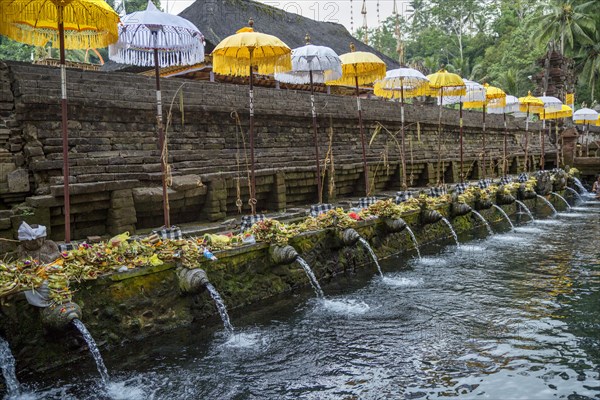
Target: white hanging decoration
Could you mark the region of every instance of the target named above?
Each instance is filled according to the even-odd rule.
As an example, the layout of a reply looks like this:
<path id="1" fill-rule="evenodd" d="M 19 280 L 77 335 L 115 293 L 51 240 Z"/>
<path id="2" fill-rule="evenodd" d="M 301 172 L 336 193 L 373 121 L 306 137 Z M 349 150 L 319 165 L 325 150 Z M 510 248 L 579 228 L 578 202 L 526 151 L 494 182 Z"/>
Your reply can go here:
<path id="1" fill-rule="evenodd" d="M 342 70 L 341 61 L 338 55 L 329 47 L 309 44 L 292 50 L 291 59 L 292 57 L 292 70 L 287 72 L 275 73 L 274 78 L 281 82 L 293 84 L 307 84 L 310 80 L 310 73 L 312 70 L 313 80 L 314 83 L 324 83 L 330 81 L 339 79 L 342 75 Z"/>

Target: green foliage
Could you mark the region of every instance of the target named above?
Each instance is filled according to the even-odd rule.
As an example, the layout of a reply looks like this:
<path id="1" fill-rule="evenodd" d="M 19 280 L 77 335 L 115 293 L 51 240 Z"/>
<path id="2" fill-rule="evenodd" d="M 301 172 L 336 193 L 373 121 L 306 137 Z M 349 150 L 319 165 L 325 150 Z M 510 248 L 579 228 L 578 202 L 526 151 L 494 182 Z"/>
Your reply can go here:
<path id="1" fill-rule="evenodd" d="M 8 38 L 0 35 L 0 59 L 4 60 L 27 61 L 31 61 L 32 52 L 36 49 L 32 46 L 24 45 Z"/>

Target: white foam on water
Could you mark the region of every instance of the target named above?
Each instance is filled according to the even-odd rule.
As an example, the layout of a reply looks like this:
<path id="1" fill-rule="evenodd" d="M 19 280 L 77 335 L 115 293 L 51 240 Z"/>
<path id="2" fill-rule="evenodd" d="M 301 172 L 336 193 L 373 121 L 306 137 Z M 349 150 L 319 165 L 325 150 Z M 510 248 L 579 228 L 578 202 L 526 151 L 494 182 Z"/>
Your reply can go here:
<path id="1" fill-rule="evenodd" d="M 557 216 L 563 218 L 561 217 L 573 218 L 577 218 L 588 217 L 590 216 L 584 213 L 558 213 Z"/>
<path id="2" fill-rule="evenodd" d="M 528 233 L 526 234 L 542 233 L 546 231 L 544 230 L 539 228 L 531 227 L 518 227 L 514 230 L 518 233 Z"/>
<path id="3" fill-rule="evenodd" d="M 504 242 L 509 243 L 514 243 L 518 242 L 521 243 L 526 242 L 529 240 L 527 239 L 522 236 L 510 234 L 511 235 L 498 235 L 492 236 L 489 240 Z"/>
<path id="4" fill-rule="evenodd" d="M 111 381 L 107 386 L 107 393 L 111 400 L 144 400 L 148 397 L 144 390 L 140 387 L 136 386 L 132 386 L 131 383 L 126 381 L 118 382 Z"/>
<path id="5" fill-rule="evenodd" d="M 487 251 L 488 250 L 484 247 L 479 245 L 465 245 L 463 244 L 458 250 L 462 252 L 468 252 L 479 253 Z"/>
<path id="6" fill-rule="evenodd" d="M 322 299 L 320 302 L 323 307 L 328 311 L 338 314 L 353 315 L 359 315 L 364 314 L 370 310 L 370 306 L 364 302 L 353 299 L 336 300 L 326 299 Z"/>
<path id="7" fill-rule="evenodd" d="M 591 207 L 576 206 L 578 207 L 572 207 L 572 210 L 577 211 L 581 211 L 591 213 L 600 213 L 600 209 Z"/>
<path id="8" fill-rule="evenodd" d="M 448 263 L 447 262 L 446 260 L 440 257 L 423 257 L 420 259 L 415 261 L 419 264 L 427 266 L 444 266 Z"/>
<path id="9" fill-rule="evenodd" d="M 249 348 L 253 347 L 259 343 L 261 338 L 259 333 L 235 333 L 231 334 L 223 344 L 224 347 L 231 348 Z"/>
<path id="10" fill-rule="evenodd" d="M 398 277 L 384 276 L 382 280 L 386 285 L 397 287 L 414 287 L 422 285 L 424 283 L 423 279 L 419 278 L 414 278 Z"/>
<path id="11" fill-rule="evenodd" d="M 558 220 L 552 219 L 546 219 L 544 220 L 542 219 L 538 219 L 531 222 L 534 224 L 545 225 L 557 225 L 562 224 L 562 222 Z"/>

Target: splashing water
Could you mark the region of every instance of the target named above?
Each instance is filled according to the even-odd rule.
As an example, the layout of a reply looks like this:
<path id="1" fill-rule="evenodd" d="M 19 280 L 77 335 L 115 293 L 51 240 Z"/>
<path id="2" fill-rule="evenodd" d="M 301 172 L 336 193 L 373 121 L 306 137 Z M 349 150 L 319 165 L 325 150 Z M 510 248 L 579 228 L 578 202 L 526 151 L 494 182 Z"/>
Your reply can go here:
<path id="1" fill-rule="evenodd" d="M 20 394 L 19 383 L 16 377 L 15 368 L 15 359 L 10 349 L 9 345 L 7 341 L 0 337 L 0 368 L 4 377 L 6 385 L 7 394 L 7 398 L 11 398 Z"/>
<path id="2" fill-rule="evenodd" d="M 559 214 L 558 213 L 554 206 L 544 197 L 539 195 L 536 196 L 541 199 L 545 204 L 549 206 L 549 208 L 553 211 L 553 215 Z"/>
<path id="3" fill-rule="evenodd" d="M 301 266 L 304 270 L 318 298 L 324 298 L 324 294 L 317 279 L 309 265 L 305 260 L 300 257 L 297 257 L 296 260 Z"/>
<path id="4" fill-rule="evenodd" d="M 573 178 L 576 186 L 577 186 L 581 193 L 585 194 L 589 194 L 589 193 L 585 187 L 583 186 L 581 182 L 578 178 L 575 177 Z"/>
<path id="5" fill-rule="evenodd" d="M 378 259 L 376 255 L 367 240 L 363 238 L 360 238 L 359 241 L 368 251 L 377 267 L 379 273 L 383 278 L 383 273 L 379 264 Z"/>
<path id="6" fill-rule="evenodd" d="M 502 208 L 495 204 L 493 204 L 493 207 L 497 209 L 504 217 L 507 220 L 511 227 L 511 229 L 514 229 L 514 226 L 508 215 L 506 213 Z"/>
<path id="7" fill-rule="evenodd" d="M 76 318 L 72 320 L 73 325 L 77 328 L 86 342 L 89 350 L 93 357 L 96 363 L 98 371 L 101 377 L 104 388 L 108 387 L 109 381 L 109 377 L 108 372 L 101 355 L 99 350 L 92 336 L 88 330 L 83 322 Z"/>
<path id="8" fill-rule="evenodd" d="M 493 231 L 489 224 L 481 214 L 475 210 L 472 210 L 472 213 L 476 216 L 483 222 L 487 229 L 489 234 L 492 235 L 495 233 Z"/>
<path id="9" fill-rule="evenodd" d="M 570 205 L 564 197 L 559 194 L 555 192 L 551 192 L 550 194 L 555 196 L 562 200 L 566 205 L 568 210 L 571 210 L 571 206 Z"/>
<path id="10" fill-rule="evenodd" d="M 453 237 L 455 241 L 457 246 L 461 246 L 460 245 L 458 238 L 458 237 L 451 224 L 446 218 L 442 218 L 442 221 L 447 225 L 450 230 Z"/>
<path id="11" fill-rule="evenodd" d="M 566 189 L 567 190 L 568 190 L 574 194 L 580 202 L 584 202 L 583 198 L 582 197 L 577 191 L 572 188 L 567 186 Z"/>
<path id="12" fill-rule="evenodd" d="M 515 202 L 522 208 L 523 208 L 531 220 L 534 221 L 535 219 L 533 215 L 529 209 L 526 205 L 526 204 L 519 200 L 516 200 L 515 198 Z"/>
<path id="13" fill-rule="evenodd" d="M 207 283 L 205 286 L 212 298 L 215 304 L 223 322 L 224 327 L 228 334 L 233 333 L 234 329 L 230 322 L 230 319 L 225 305 L 220 295 L 216 289 L 211 283 Z"/>
<path id="14" fill-rule="evenodd" d="M 405 228 L 411 238 L 411 239 L 413 243 L 419 259 L 421 259 L 421 253 L 420 255 L 419 245 L 415 235 L 414 234 L 414 233 L 409 226 L 405 226 L 407 227 Z"/>

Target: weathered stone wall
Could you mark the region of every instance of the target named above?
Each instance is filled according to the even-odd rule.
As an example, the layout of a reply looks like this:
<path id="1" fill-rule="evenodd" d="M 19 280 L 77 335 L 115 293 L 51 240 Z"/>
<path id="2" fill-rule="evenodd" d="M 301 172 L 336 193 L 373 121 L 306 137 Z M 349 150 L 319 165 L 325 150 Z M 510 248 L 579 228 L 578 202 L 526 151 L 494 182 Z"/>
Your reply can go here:
<path id="1" fill-rule="evenodd" d="M 83 309 L 83 321 L 103 349 L 163 333 L 214 317 L 213 322 L 218 327 L 217 311 L 209 295 L 205 293 L 190 295 L 181 295 L 174 265 L 164 265 L 155 267 L 144 267 L 103 277 L 98 280 L 72 284 L 74 299 Z M 205 270 L 209 279 L 219 292 L 230 310 L 256 304 L 282 294 L 309 287 L 308 278 L 298 264 L 276 265 L 270 255 L 268 244 L 259 243 L 214 253 L 219 259 L 215 262 L 206 260 L 199 267 Z M 0 335 L 9 342 L 17 361 L 17 367 L 21 374 L 56 367 L 64 363 L 89 356 L 85 351 L 85 344 L 74 328 L 55 333 L 42 324 L 41 309 L 29 305 L 21 292 L 3 298 L 0 307 Z M 362 245 L 345 246 L 335 228 L 301 234 L 291 239 L 290 243 L 308 263 L 327 293 L 327 283 L 340 274 L 377 273 L 369 254 Z M 359 223 L 356 229 L 372 246 L 377 255 L 381 258 L 413 251 L 414 247 L 407 232 L 389 233 L 379 219 Z M 453 244 L 448 227 L 440 222 L 428 225 L 421 225 L 418 212 L 412 212 L 403 217 L 414 232 L 420 245 L 444 240 Z M 437 209 L 449 219 L 459 235 L 468 234 L 482 228 L 481 221 L 472 214 L 451 218 L 449 206 L 441 206 Z M 538 199 L 524 201 L 538 218 L 550 214 L 548 207 Z M 502 215 L 494 208 L 479 211 L 492 226 L 505 222 Z M 516 204 L 501 206 L 512 217 L 518 210 Z M 557 209 L 563 210 L 566 206 L 554 196 L 549 196 Z"/>
<path id="2" fill-rule="evenodd" d="M 72 188 L 71 211 L 73 238 L 162 226 L 159 154 L 155 130 L 155 104 L 154 79 L 138 75 L 68 70 L 69 116 L 69 142 Z M 173 183 L 169 191 L 172 222 L 215 221 L 238 213 L 236 205 L 238 182 L 246 213 L 248 195 L 243 148 L 248 145 L 247 87 L 176 79 L 162 79 L 165 114 L 170 113 L 168 132 L 169 154 Z M 20 220 L 25 218 L 48 226 L 52 239 L 64 238 L 59 70 L 51 67 L 0 62 L 0 148 L 0 208 L 0 237 L 12 238 Z M 313 143 L 308 93 L 274 89 L 256 88 L 256 144 L 258 209 L 274 211 L 316 202 Z M 359 132 L 356 115 L 356 99 L 349 97 L 317 94 L 316 104 L 319 117 L 320 152 L 324 155 L 329 148 L 328 131 L 333 132 L 331 149 L 335 168 L 335 186 L 330 201 L 337 196 L 358 195 L 364 191 Z M 407 108 L 408 166 L 413 186 L 435 184 L 438 155 L 438 107 L 410 104 Z M 369 172 L 378 190 L 399 188 L 400 172 L 398 151 L 391 136 L 381 131 L 368 150 Z M 441 143 L 445 182 L 457 181 L 458 176 L 458 111 L 443 110 Z M 465 158 L 470 179 L 481 176 L 481 112 L 464 112 Z M 377 100 L 362 100 L 366 130 L 369 139 L 378 121 L 397 137 L 400 127 L 399 104 Z M 504 129 L 501 116 L 489 116 L 487 123 L 488 165 L 495 165 L 494 174 L 502 155 Z M 523 122 L 508 118 L 510 170 L 517 173 L 523 163 Z M 530 154 L 538 160 L 540 152 L 538 125 L 530 124 Z M 11 207 L 24 201 L 29 208 L 9 211 Z M 551 160 L 555 150 L 548 142 L 546 160 Z M 183 111 L 175 93 L 179 88 L 183 94 Z M 329 192 L 327 175 L 325 193 Z"/>

